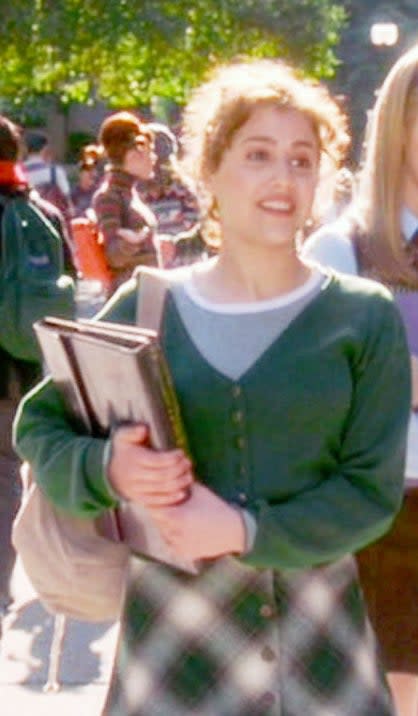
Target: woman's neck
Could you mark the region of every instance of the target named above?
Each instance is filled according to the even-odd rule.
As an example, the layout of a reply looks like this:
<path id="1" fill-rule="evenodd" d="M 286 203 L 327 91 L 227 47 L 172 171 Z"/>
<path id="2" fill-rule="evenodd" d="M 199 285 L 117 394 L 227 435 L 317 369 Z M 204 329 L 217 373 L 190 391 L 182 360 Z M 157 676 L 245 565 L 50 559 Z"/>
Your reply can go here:
<path id="1" fill-rule="evenodd" d="M 266 300 L 291 292 L 307 281 L 311 273 L 311 269 L 303 263 L 292 246 L 278 249 L 263 251 L 258 250 L 239 253 L 228 251 L 227 247 L 222 248 L 217 258 L 202 267 L 195 275 L 195 285 L 203 297 L 214 302 L 246 302 Z"/>
<path id="2" fill-rule="evenodd" d="M 134 184 L 137 180 L 136 178 L 119 165 L 110 165 L 108 168 L 109 177 L 114 181 L 125 184 L 126 186 L 130 186 Z"/>

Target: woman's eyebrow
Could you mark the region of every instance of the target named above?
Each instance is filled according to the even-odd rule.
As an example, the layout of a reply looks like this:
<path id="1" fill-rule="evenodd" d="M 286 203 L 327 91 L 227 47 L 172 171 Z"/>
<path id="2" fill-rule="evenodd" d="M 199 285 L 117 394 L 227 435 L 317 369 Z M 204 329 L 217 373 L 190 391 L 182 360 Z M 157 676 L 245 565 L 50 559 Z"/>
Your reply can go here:
<path id="1" fill-rule="evenodd" d="M 247 143 L 255 141 L 264 142 L 272 144 L 276 144 L 276 140 L 274 138 L 263 135 L 256 135 L 248 137 L 247 137 L 242 140 L 242 143 Z"/>
<path id="2" fill-rule="evenodd" d="M 255 135 L 246 138 L 242 140 L 243 145 L 244 144 L 257 141 L 262 142 L 269 144 L 277 144 L 277 140 L 272 137 L 270 137 L 263 135 Z M 292 144 L 293 147 L 304 147 L 310 149 L 315 149 L 315 146 L 313 142 L 308 140 L 295 140 Z"/>

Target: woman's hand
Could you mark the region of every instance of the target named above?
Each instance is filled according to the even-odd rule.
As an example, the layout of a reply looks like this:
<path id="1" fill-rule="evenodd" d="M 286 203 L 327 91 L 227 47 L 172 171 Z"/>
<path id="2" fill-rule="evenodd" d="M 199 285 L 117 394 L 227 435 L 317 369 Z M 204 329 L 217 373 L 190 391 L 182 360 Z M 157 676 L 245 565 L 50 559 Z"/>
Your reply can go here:
<path id="1" fill-rule="evenodd" d="M 151 233 L 151 229 L 149 227 L 145 227 L 139 231 L 135 231 L 127 228 L 121 228 L 117 230 L 117 235 L 122 239 L 127 242 L 131 244 L 138 245 L 142 243 L 149 237 Z"/>
<path id="2" fill-rule="evenodd" d="M 194 481 L 189 499 L 178 505 L 152 508 L 150 512 L 164 538 L 174 553 L 180 557 L 194 559 L 212 558 L 227 554 L 241 554 L 245 548 L 245 526 L 239 511 L 230 505 L 200 483 Z"/>
<path id="3" fill-rule="evenodd" d="M 118 428 L 112 438 L 111 456 L 108 468 L 108 478 L 113 489 L 122 497 L 131 501 L 137 502 L 146 507 L 175 505 L 188 497 L 193 478 L 190 459 L 179 449 L 161 452 L 152 449 L 146 446 L 148 435 L 147 429 L 143 424 Z"/>

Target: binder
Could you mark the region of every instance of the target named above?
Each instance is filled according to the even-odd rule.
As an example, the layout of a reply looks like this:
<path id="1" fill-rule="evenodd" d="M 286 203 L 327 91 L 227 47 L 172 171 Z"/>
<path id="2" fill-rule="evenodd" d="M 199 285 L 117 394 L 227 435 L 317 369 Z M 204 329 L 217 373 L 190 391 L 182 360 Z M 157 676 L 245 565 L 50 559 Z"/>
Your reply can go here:
<path id="1" fill-rule="evenodd" d="M 77 431 L 99 437 L 107 437 L 116 426 L 143 421 L 149 428 L 150 446 L 158 451 L 179 447 L 188 452 L 187 441 L 171 376 L 156 332 L 139 327 L 101 321 L 69 320 L 52 317 L 45 317 L 33 325 L 47 368 L 65 403 L 69 417 Z M 198 563 L 180 559 L 172 554 L 146 509 L 137 503 L 122 501 L 118 509 L 109 511 L 101 522 L 105 527 L 106 534 L 116 541 L 125 541 L 134 553 L 191 573 L 199 573 Z"/>

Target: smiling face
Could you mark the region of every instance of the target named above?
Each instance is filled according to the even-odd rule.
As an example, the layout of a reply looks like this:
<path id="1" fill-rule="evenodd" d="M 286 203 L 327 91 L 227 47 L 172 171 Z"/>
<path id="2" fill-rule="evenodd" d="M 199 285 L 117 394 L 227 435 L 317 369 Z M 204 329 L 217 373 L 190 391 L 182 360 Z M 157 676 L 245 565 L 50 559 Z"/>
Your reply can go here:
<path id="1" fill-rule="evenodd" d="M 297 110 L 280 108 L 268 105 L 254 110 L 247 121 L 236 132 L 229 147 L 225 151 L 218 167 L 209 178 L 208 187 L 216 201 L 219 213 L 223 242 L 249 242 L 272 246 L 287 244 L 294 241 L 297 231 L 302 227 L 310 214 L 318 178 L 319 166 L 319 145 L 312 125 L 307 117 Z"/>

